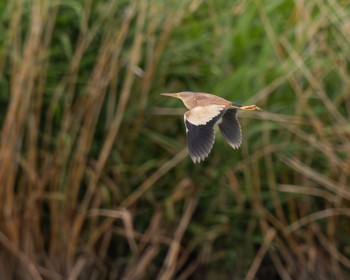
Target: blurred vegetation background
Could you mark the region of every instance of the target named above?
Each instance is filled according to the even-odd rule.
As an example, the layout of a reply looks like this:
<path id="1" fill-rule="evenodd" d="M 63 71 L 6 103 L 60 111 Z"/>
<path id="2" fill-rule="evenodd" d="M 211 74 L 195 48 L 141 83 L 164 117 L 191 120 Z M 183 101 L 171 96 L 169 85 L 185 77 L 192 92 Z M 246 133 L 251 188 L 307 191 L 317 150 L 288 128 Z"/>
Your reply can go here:
<path id="1" fill-rule="evenodd" d="M 349 203 L 350 199 L 350 74 L 350 8 L 347 1 L 325 0 L 171 0 L 105 1 L 85 0 L 27 1 L 0 1 L 0 274 L 2 279 L 306 279 L 350 279 Z M 194 165 L 187 154 L 182 113 L 185 109 L 180 101 L 161 97 L 158 93 L 185 90 L 210 92 L 239 103 L 254 103 L 265 110 L 260 113 L 240 113 L 244 139 L 241 150 L 232 150 L 219 135 L 211 154 L 203 164 Z"/>

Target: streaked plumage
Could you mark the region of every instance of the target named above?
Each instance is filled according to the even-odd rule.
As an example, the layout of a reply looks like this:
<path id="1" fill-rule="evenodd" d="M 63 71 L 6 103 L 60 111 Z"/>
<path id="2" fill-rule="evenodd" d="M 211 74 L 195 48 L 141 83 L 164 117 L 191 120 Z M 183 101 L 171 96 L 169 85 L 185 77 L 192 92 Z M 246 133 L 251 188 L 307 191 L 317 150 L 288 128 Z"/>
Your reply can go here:
<path id="1" fill-rule="evenodd" d="M 215 141 L 214 126 L 217 124 L 224 138 L 232 148 L 237 149 L 240 147 L 242 140 L 242 134 L 240 125 L 237 118 L 237 110 L 259 110 L 261 109 L 254 105 L 245 106 L 235 103 L 209 93 L 178 92 L 180 93 L 163 93 L 162 95 L 179 98 L 189 110 L 184 115 L 184 120 L 186 128 L 187 144 L 190 156 L 194 163 L 198 163 L 204 160 L 209 154 Z"/>

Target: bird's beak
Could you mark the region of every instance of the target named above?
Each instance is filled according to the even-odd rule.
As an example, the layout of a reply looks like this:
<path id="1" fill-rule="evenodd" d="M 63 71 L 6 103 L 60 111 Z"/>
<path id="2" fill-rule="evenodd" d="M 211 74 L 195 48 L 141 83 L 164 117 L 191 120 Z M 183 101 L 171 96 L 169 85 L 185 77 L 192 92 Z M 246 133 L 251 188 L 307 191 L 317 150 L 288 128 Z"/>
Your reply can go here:
<path id="1" fill-rule="evenodd" d="M 178 98 L 180 98 L 180 97 L 179 93 L 161 93 L 161 95 L 166 96 Z"/>

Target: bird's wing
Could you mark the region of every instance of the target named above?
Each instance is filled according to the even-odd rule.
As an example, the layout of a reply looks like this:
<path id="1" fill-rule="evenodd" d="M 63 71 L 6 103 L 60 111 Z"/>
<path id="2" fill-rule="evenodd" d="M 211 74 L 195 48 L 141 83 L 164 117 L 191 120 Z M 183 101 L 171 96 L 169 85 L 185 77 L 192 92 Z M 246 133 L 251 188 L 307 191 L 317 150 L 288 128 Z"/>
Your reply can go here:
<path id="1" fill-rule="evenodd" d="M 237 149 L 239 148 L 242 142 L 242 135 L 241 128 L 239 122 L 237 118 L 237 110 L 235 109 L 229 109 L 223 114 L 222 118 L 222 122 L 219 124 L 219 128 L 223 136 L 228 143 L 232 148 Z"/>
<path id="2" fill-rule="evenodd" d="M 184 116 L 185 126 L 186 124 L 187 144 L 190 156 L 194 163 L 198 163 L 206 158 L 209 154 L 213 146 L 215 139 L 214 130 L 214 126 L 222 117 L 226 110 L 225 106 L 217 105 L 211 105 L 207 106 L 198 106 L 186 112 Z"/>

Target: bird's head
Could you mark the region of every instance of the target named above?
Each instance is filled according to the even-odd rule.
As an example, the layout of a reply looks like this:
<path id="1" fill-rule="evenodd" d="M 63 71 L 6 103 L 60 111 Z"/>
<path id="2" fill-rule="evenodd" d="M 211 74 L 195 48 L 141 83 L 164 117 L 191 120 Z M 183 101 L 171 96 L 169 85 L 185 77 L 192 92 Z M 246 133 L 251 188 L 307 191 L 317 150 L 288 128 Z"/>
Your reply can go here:
<path id="1" fill-rule="evenodd" d="M 172 93 L 161 93 L 161 95 L 165 96 L 174 97 L 182 100 L 184 104 L 186 104 L 195 97 L 193 92 L 185 91 L 184 92 Z"/>

